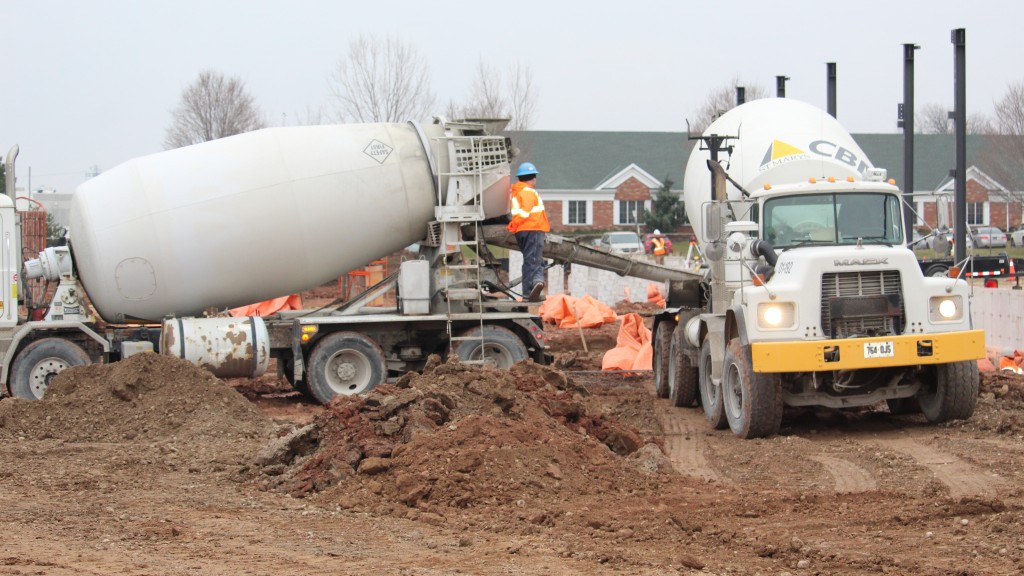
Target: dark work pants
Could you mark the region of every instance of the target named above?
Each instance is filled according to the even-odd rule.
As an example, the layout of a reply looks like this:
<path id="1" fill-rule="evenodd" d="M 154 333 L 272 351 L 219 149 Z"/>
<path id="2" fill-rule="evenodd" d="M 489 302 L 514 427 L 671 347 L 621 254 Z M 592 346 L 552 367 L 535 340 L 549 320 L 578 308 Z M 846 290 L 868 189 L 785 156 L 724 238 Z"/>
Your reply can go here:
<path id="1" fill-rule="evenodd" d="M 516 240 L 523 257 L 522 274 L 523 295 L 529 294 L 535 284 L 544 281 L 542 250 L 546 233 L 539 231 L 523 231 L 514 233 Z"/>

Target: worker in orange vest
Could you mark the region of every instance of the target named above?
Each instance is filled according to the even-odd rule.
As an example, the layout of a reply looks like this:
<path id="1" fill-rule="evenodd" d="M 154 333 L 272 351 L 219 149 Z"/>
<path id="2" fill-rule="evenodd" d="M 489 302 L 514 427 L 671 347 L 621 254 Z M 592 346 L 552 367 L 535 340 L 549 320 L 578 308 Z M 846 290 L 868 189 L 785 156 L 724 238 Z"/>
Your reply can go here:
<path id="1" fill-rule="evenodd" d="M 517 172 L 518 182 L 513 185 L 511 197 L 511 220 L 507 227 L 509 231 L 514 233 L 519 248 L 523 256 L 522 273 L 523 294 L 528 294 L 529 302 L 541 301 L 541 295 L 545 287 L 542 252 L 546 234 L 550 229 L 543 202 L 535 188 L 538 171 L 535 165 L 529 162 L 523 162 L 519 167 Z"/>
<path id="2" fill-rule="evenodd" d="M 665 240 L 658 229 L 655 229 L 652 238 L 651 236 L 652 253 L 656 258 L 657 263 L 661 264 L 663 262 L 666 251 Z"/>

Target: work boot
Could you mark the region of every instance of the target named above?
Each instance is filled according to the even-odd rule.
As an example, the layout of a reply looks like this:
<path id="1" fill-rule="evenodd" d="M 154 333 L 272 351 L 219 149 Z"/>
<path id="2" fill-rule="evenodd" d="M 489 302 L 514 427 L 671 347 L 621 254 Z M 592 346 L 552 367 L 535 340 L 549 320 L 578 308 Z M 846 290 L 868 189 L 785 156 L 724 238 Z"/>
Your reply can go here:
<path id="1" fill-rule="evenodd" d="M 529 295 L 529 302 L 537 302 L 541 301 L 541 294 L 545 287 L 545 283 L 542 281 L 535 284 L 532 288 Z"/>

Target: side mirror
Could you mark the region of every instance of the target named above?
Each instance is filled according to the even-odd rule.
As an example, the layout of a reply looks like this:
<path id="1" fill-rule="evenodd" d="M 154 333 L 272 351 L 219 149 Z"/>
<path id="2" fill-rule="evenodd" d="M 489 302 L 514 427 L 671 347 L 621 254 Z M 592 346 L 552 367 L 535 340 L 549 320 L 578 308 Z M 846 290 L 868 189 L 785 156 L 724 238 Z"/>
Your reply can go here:
<path id="1" fill-rule="evenodd" d="M 721 239 L 722 231 L 722 204 L 715 202 L 711 202 L 704 205 L 704 221 L 703 225 L 704 235 L 703 241 L 716 241 Z"/>

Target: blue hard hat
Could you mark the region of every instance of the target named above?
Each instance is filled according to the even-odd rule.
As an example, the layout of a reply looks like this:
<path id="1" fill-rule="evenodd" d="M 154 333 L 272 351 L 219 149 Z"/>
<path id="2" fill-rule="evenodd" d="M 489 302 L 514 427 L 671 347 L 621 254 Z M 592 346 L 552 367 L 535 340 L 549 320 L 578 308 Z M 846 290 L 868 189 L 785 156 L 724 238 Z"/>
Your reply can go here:
<path id="1" fill-rule="evenodd" d="M 523 162 L 519 167 L 517 173 L 517 177 L 520 177 L 528 175 L 535 175 L 539 173 L 536 167 L 533 163 L 527 162 Z"/>

